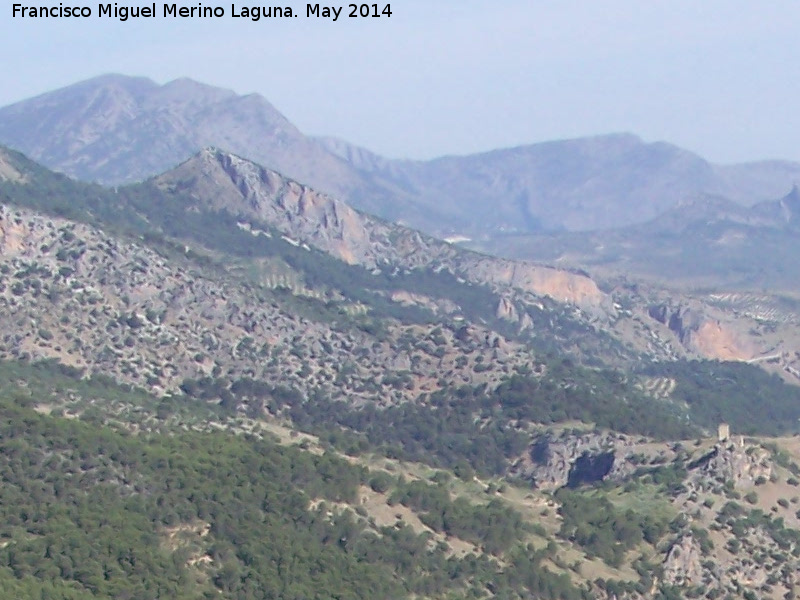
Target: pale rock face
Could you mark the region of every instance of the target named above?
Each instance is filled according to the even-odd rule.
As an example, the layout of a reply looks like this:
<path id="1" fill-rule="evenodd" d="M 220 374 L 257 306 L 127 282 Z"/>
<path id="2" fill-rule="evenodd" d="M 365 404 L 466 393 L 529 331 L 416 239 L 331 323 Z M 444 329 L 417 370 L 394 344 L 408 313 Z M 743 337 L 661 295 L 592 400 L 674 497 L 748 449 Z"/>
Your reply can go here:
<path id="1" fill-rule="evenodd" d="M 671 585 L 684 586 L 700 585 L 702 581 L 702 553 L 699 545 L 689 533 L 674 544 L 670 550 L 664 563 L 664 580 Z"/>
<path id="2" fill-rule="evenodd" d="M 26 181 L 26 177 L 15 167 L 11 163 L 0 149 L 0 181 L 7 181 L 13 183 L 23 183 Z"/>
<path id="3" fill-rule="evenodd" d="M 666 303 L 650 307 L 649 312 L 650 317 L 667 326 L 675 335 L 685 348 L 703 357 L 712 359 L 741 361 L 753 358 L 755 351 L 750 344 L 724 323 L 707 315 L 702 309 L 691 306 L 671 306 Z"/>
<path id="4" fill-rule="evenodd" d="M 18 254 L 24 249 L 25 243 L 25 239 L 29 233 L 28 229 L 22 220 L 15 217 L 3 206 L 0 210 L 0 253 L 4 256 L 13 256 Z"/>
<path id="5" fill-rule="evenodd" d="M 504 297 L 499 301 L 496 313 L 497 318 L 503 319 L 512 322 L 516 322 L 519 320 L 519 316 L 515 307 L 510 299 Z"/>
<path id="6" fill-rule="evenodd" d="M 772 467 L 768 452 L 759 446 L 747 445 L 741 445 L 735 441 L 720 443 L 716 445 L 710 458 L 703 468 L 704 475 L 723 482 L 732 482 L 736 488 L 748 488 L 755 485 L 756 480 L 762 477 L 768 480 L 772 473 Z"/>
<path id="7" fill-rule="evenodd" d="M 350 264 L 378 269 L 387 264 L 407 269 L 422 268 L 444 269 L 471 282 L 498 288 L 515 288 L 521 291 L 585 307 L 597 307 L 608 300 L 590 277 L 553 268 L 502 259 L 489 258 L 458 249 L 412 230 L 390 224 L 357 211 L 344 203 L 241 158 L 215 149 L 206 149 L 195 157 L 154 181 L 164 189 L 183 192 L 203 205 L 260 221 L 274 227 L 295 241 L 308 244 Z"/>
<path id="8" fill-rule="evenodd" d="M 753 352 L 747 343 L 740 339 L 735 333 L 718 321 L 704 321 L 692 337 L 693 347 L 700 355 L 720 360 L 741 361 L 753 358 Z"/>
<path id="9" fill-rule="evenodd" d="M 581 306 L 598 306 L 606 300 L 606 296 L 592 279 L 586 276 L 562 270 L 521 262 L 499 259 L 480 259 L 473 265 L 471 272 L 481 280 L 494 285 L 508 286 L 531 292 L 541 296 L 547 296 L 561 302 L 566 302 Z"/>
<path id="10" fill-rule="evenodd" d="M 542 438 L 533 444 L 522 458 L 514 466 L 511 472 L 524 479 L 531 479 L 537 488 L 548 490 L 558 489 L 568 484 L 576 464 L 581 458 L 590 459 L 609 454 L 613 455 L 613 462 L 608 470 L 600 479 L 622 480 L 633 472 L 634 466 L 624 459 L 631 452 L 632 442 L 625 436 L 608 433 L 603 434 L 588 433 L 581 435 L 566 435 L 551 439 L 547 437 Z"/>
<path id="11" fill-rule="evenodd" d="M 456 303 L 448 299 L 435 298 L 403 290 L 392 291 L 389 297 L 392 301 L 405 306 L 418 306 L 426 308 L 435 313 L 453 314 L 458 312 L 460 308 Z"/>

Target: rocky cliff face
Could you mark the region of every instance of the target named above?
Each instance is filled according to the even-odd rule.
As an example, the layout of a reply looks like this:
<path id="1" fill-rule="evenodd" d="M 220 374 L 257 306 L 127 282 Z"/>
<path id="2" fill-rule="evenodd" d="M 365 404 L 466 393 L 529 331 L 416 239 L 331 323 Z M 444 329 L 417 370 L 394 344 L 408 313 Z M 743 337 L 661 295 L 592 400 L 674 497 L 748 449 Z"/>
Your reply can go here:
<path id="1" fill-rule="evenodd" d="M 676 586 L 697 586 L 703 584 L 702 552 L 699 544 L 691 534 L 687 534 L 674 543 L 670 549 L 664 562 L 664 579 L 668 584 Z"/>
<path id="2" fill-rule="evenodd" d="M 711 317 L 700 306 L 673 306 L 669 304 L 659 304 L 648 308 L 648 315 L 658 322 L 665 325 L 672 331 L 683 346 L 690 351 L 707 358 L 738 361 L 747 360 L 753 357 L 755 353 L 752 344 L 723 323 Z"/>
<path id="3" fill-rule="evenodd" d="M 547 296 L 561 302 L 566 302 L 586 307 L 601 306 L 608 298 L 590 277 L 573 272 L 536 265 L 522 261 L 512 261 L 503 259 L 478 258 L 471 256 L 462 262 L 465 272 L 477 281 L 495 286 L 506 286 L 526 291 L 542 296 Z"/>
<path id="4" fill-rule="evenodd" d="M 757 481 L 769 481 L 773 468 L 769 454 L 763 447 L 745 443 L 740 439 L 717 444 L 710 453 L 701 459 L 698 464 L 700 468 L 697 477 L 710 481 L 730 484 L 739 489 L 745 489 L 753 487 Z"/>
<path id="5" fill-rule="evenodd" d="M 574 487 L 606 480 L 620 481 L 633 472 L 636 468 L 629 459 L 634 452 L 636 445 L 632 439 L 623 435 L 608 433 L 595 433 L 575 434 L 565 433 L 554 436 L 545 434 L 539 437 L 516 463 L 512 469 L 514 475 L 530 481 L 539 489 L 552 490 L 567 486 Z"/>
<path id="6" fill-rule="evenodd" d="M 423 268 L 444 269 L 469 281 L 497 288 L 510 288 L 583 306 L 598 306 L 607 298 L 588 276 L 518 261 L 488 258 L 462 250 L 409 229 L 390 224 L 357 211 L 344 203 L 234 155 L 214 149 L 206 149 L 195 157 L 156 179 L 155 183 L 163 189 L 193 198 L 199 204 L 273 226 L 286 236 L 324 251 L 348 263 L 371 268 Z"/>

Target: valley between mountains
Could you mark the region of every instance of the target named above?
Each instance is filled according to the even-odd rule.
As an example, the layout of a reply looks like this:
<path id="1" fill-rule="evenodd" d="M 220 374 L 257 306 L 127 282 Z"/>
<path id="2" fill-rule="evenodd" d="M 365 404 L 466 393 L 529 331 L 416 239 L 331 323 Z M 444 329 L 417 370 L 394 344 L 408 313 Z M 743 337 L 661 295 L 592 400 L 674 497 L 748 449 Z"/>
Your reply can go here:
<path id="1" fill-rule="evenodd" d="M 16 598 L 142 598 L 560 598 L 564 599 L 793 598 L 800 584 L 800 310 L 788 255 L 793 245 L 798 192 L 783 190 L 798 168 L 787 162 L 720 168 L 672 147 L 621 135 L 421 163 L 386 160 L 340 141 L 306 138 L 260 97 L 245 97 L 185 80 L 162 86 L 112 75 L 0 110 L 0 140 L 80 179 L 55 172 L 9 147 L 0 148 L 0 508 L 0 584 Z M 607 231 L 580 198 L 590 198 L 610 216 L 641 195 L 651 199 Z M 486 204 L 478 195 L 502 198 L 479 237 Z M 700 190 L 736 198 L 672 202 Z M 715 249 L 723 238 L 752 263 Z M 480 252 L 437 238 L 450 231 Z M 542 216 L 555 197 L 564 213 Z M 652 240 L 674 242 L 678 257 Z M 504 229 L 509 221 L 525 223 L 523 232 Z M 739 276 L 724 266 L 725 256 L 741 268 Z"/>

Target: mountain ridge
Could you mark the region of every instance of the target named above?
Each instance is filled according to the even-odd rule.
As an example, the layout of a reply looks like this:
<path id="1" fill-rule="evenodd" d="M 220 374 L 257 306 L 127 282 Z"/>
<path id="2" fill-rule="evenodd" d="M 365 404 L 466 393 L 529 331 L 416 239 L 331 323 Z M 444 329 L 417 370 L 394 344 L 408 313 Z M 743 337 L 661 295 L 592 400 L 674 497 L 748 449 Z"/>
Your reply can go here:
<path id="1" fill-rule="evenodd" d="M 34 156 L 45 156 L 47 162 L 58 162 L 62 170 L 86 180 L 99 180 L 117 184 L 148 177 L 174 166 L 176 156 L 187 158 L 214 139 L 221 145 L 229 145 L 233 140 L 244 138 L 254 151 L 282 170 L 291 171 L 292 157 L 304 153 L 317 168 L 330 168 L 333 183 L 349 176 L 347 166 L 320 151 L 263 97 L 256 94 L 240 96 L 231 91 L 199 83 L 187 78 L 177 79 L 161 86 L 146 78 L 132 78 L 116 75 L 106 75 L 5 107 L 0 116 L 0 130 L 4 139 L 27 135 L 31 143 L 19 144 L 21 150 Z M 60 125 L 56 122 L 59 106 L 71 112 Z M 132 169 L 127 168 L 135 156 L 142 156 L 148 161 Z M 46 131 L 52 140 L 33 142 L 38 132 Z M 111 143 L 118 134 L 128 141 L 118 147 Z M 296 172 L 296 177 L 313 179 L 310 172 Z M 99 166 L 93 156 L 101 156 Z M 249 123 L 256 123 L 255 133 Z"/>
<path id="2" fill-rule="evenodd" d="M 107 191 L 56 176 L 10 152 L 9 161 L 32 182 L 27 185 L 10 185 L 11 197 L 22 193 L 24 206 L 106 227 L 106 223 L 137 238 L 158 232 L 174 245 L 186 240 L 218 252 L 237 254 L 243 261 L 252 259 L 258 285 L 289 276 L 295 288 L 307 278 L 313 283 L 307 293 L 318 295 L 315 286 L 346 296 L 360 286 L 369 290 L 357 303 L 380 301 L 380 311 L 430 310 L 449 319 L 469 318 L 478 322 L 504 322 L 508 332 L 599 364 L 632 365 L 640 355 L 670 360 L 691 356 L 756 360 L 780 350 L 781 361 L 758 363 L 795 381 L 797 371 L 792 352 L 794 336 L 778 339 L 772 321 L 780 318 L 784 334 L 793 333 L 797 315 L 771 299 L 757 298 L 757 309 L 743 311 L 721 304 L 713 294 L 675 294 L 663 289 L 589 277 L 585 272 L 476 254 L 357 211 L 339 201 L 229 153 L 209 149 L 173 170 L 144 184 Z M 670 319 L 654 319 L 651 306 L 660 304 L 670 315 L 690 310 L 694 316 L 674 331 Z M 60 193 L 73 198 L 68 208 L 57 201 Z M 291 266 L 278 257 L 292 248 Z M 341 271 L 344 264 L 352 264 L 351 271 Z"/>
<path id="3" fill-rule="evenodd" d="M 452 246 L 409 229 L 398 227 L 355 210 L 343 202 L 286 179 L 281 175 L 232 154 L 214 148 L 204 150 L 166 174 L 155 178 L 154 183 L 164 189 L 186 193 L 208 206 L 257 218 L 281 229 L 285 233 L 323 250 L 348 263 L 374 268 L 386 263 L 409 269 L 422 267 L 438 269 L 451 262 L 455 265 L 453 274 L 481 284 L 508 285 L 522 290 L 587 307 L 603 303 L 605 296 L 591 279 L 580 274 L 538 265 L 494 259 L 471 253 L 457 256 L 458 251 Z"/>
<path id="4" fill-rule="evenodd" d="M 82 179 L 114 184 L 144 179 L 168 170 L 207 146 L 219 146 L 274 169 L 366 211 L 442 237 L 458 235 L 475 238 L 496 233 L 613 228 L 649 220 L 685 198 L 701 193 L 724 195 L 747 205 L 783 195 L 800 179 L 800 164 L 776 161 L 727 166 L 714 165 L 692 153 L 663 142 L 647 143 L 628 133 L 541 143 L 465 156 L 450 156 L 427 161 L 389 160 L 345 141 L 305 136 L 258 93 L 242 96 L 183 78 L 160 86 L 147 79 L 112 75 L 90 80 L 0 109 L 0 142 L 19 149 L 45 164 Z"/>

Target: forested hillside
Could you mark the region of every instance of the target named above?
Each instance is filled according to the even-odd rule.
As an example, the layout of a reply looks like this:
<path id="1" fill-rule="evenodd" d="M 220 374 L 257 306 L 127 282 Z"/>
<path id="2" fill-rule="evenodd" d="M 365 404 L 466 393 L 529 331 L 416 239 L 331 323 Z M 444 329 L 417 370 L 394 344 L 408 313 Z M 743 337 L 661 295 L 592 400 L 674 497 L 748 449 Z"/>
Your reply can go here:
<path id="1" fill-rule="evenodd" d="M 551 574 L 540 565 L 547 552 L 526 556 L 517 569 L 503 570 L 496 557 L 503 553 L 524 556 L 526 529 L 519 514 L 499 499 L 481 504 L 451 499 L 446 487 L 420 480 L 409 484 L 384 471 L 365 468 L 334 454 L 281 445 L 265 432 L 184 431 L 179 427 L 168 432 L 132 435 L 125 430 L 98 425 L 86 412 L 80 420 L 38 414 L 31 409 L 42 396 L 6 386 L 0 406 L 0 456 L 2 523 L 0 530 L 0 578 L 6 593 L 13 589 L 19 598 L 193 598 L 204 597 L 249 598 L 395 598 L 419 595 L 449 598 L 472 589 L 482 596 L 489 586 L 513 595 L 541 592 L 552 598 L 579 598 L 581 593 L 564 578 Z M 412 507 L 433 530 L 485 548 L 487 554 L 456 557 L 449 546 L 400 522 L 381 527 L 358 506 L 365 487 L 393 496 L 390 502 Z M 34 388 L 53 390 L 66 384 L 61 373 L 40 370 L 27 373 Z M 126 390 L 98 384 L 84 387 L 94 402 L 110 406 Z M 203 421 L 202 409 L 192 419 Z M 5 375 L 15 371 L 6 364 Z"/>
<path id="2" fill-rule="evenodd" d="M 364 215 L 279 175 L 218 151 L 207 151 L 174 172 L 144 184 L 110 190 L 53 174 L 13 152 L 1 152 L 0 166 L 0 584 L 16 598 L 320 598 L 486 598 L 637 599 L 786 597 L 797 585 L 800 514 L 798 505 L 800 389 L 750 363 L 701 360 L 685 348 L 709 328 L 695 309 L 660 303 L 632 284 L 600 289 L 588 275 L 475 255 Z M 717 442 L 711 438 L 724 420 L 734 436 Z"/>

